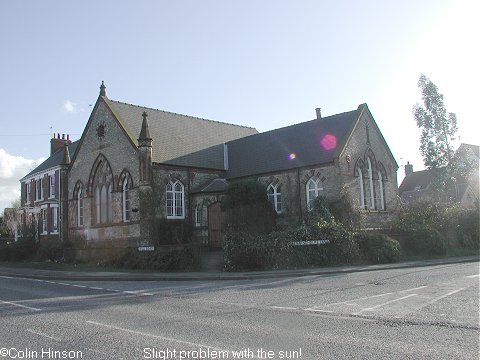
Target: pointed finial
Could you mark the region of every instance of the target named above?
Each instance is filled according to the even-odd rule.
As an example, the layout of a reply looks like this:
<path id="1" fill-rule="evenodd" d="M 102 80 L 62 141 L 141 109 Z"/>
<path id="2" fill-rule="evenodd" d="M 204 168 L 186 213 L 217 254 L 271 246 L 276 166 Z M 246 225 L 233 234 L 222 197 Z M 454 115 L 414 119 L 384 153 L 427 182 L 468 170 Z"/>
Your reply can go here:
<path id="1" fill-rule="evenodd" d="M 105 87 L 104 82 L 103 79 L 100 87 L 100 96 L 106 96 L 106 85 Z"/>
<path id="2" fill-rule="evenodd" d="M 147 112 L 144 111 L 142 114 L 143 119 L 142 123 L 141 130 L 139 137 L 139 140 L 151 140 L 151 138 L 149 130 L 147 118 L 148 116 Z"/>
<path id="3" fill-rule="evenodd" d="M 62 164 L 67 165 L 69 165 L 71 162 L 71 160 L 69 152 L 68 144 L 69 143 L 65 142 L 64 147 L 64 153 L 63 160 Z"/>

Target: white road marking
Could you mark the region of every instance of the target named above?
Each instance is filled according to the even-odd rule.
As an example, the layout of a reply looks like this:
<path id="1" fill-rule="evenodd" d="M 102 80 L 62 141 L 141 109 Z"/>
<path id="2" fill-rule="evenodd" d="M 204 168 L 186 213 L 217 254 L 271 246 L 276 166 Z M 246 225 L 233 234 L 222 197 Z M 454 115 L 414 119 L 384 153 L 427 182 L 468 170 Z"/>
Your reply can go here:
<path id="1" fill-rule="evenodd" d="M 106 290 L 106 289 L 98 287 L 89 287 L 89 289 L 98 290 Z"/>
<path id="2" fill-rule="evenodd" d="M 480 274 L 478 274 L 474 275 L 466 276 L 467 278 L 471 278 L 480 277 Z"/>
<path id="3" fill-rule="evenodd" d="M 316 308 L 325 307 L 329 306 L 347 304 L 348 302 L 348 305 L 352 304 L 351 301 L 365 300 L 373 298 L 380 297 L 393 294 L 392 292 L 387 292 L 389 293 L 385 293 L 371 296 L 365 297 L 349 300 L 343 301 L 341 302 L 331 303 L 324 305 L 314 306 L 310 308 L 308 308 L 308 310 L 312 310 Z"/>
<path id="4" fill-rule="evenodd" d="M 289 307 L 275 306 L 271 306 L 271 308 L 276 309 L 291 310 L 298 310 L 298 308 L 294 307 Z"/>
<path id="5" fill-rule="evenodd" d="M 134 330 L 120 327 L 89 320 L 85 322 L 93 325 L 105 327 L 111 329 L 125 332 L 146 337 L 163 340 L 164 341 L 168 341 L 183 344 L 197 348 L 206 348 L 218 351 L 219 352 L 228 352 L 229 355 L 231 355 L 231 351 L 199 343 L 196 343 L 188 341 L 152 334 Z M 259 359 L 258 357 L 254 357 L 252 358 Z"/>
<path id="6" fill-rule="evenodd" d="M 379 304 L 372 307 L 365 308 L 355 313 L 352 314 L 354 315 L 360 315 L 362 312 L 369 311 L 373 310 L 386 305 L 403 300 L 407 298 L 409 298 L 413 296 L 417 296 L 417 294 L 411 294 L 400 298 L 391 300 L 384 303 Z"/>
<path id="7" fill-rule="evenodd" d="M 414 288 L 398 291 L 401 292 L 406 292 L 410 291 L 417 290 L 429 287 L 427 286 L 422 286 Z"/>
<path id="8" fill-rule="evenodd" d="M 0 303 L 8 304 L 11 305 L 23 308 L 29 309 L 35 311 L 41 311 L 41 309 L 28 306 L 20 304 L 13 302 L 6 301 L 0 300 Z"/>
<path id="9" fill-rule="evenodd" d="M 328 310 L 318 309 L 314 309 L 308 308 L 303 310 L 308 311 L 320 312 L 324 313 L 334 313 L 334 311 Z"/>
<path id="10" fill-rule="evenodd" d="M 44 333 L 38 332 L 31 329 L 26 329 L 26 331 L 31 333 L 34 334 L 51 339 L 60 343 L 61 339 L 50 336 Z"/>
<path id="11" fill-rule="evenodd" d="M 70 284 L 70 286 L 81 288 L 87 288 L 87 286 L 74 284 Z"/>
<path id="12" fill-rule="evenodd" d="M 466 288 L 461 288 L 459 289 L 458 289 L 451 291 L 448 293 L 433 299 L 424 304 L 423 308 L 424 307 L 430 305 L 442 299 L 452 295 L 465 289 Z"/>

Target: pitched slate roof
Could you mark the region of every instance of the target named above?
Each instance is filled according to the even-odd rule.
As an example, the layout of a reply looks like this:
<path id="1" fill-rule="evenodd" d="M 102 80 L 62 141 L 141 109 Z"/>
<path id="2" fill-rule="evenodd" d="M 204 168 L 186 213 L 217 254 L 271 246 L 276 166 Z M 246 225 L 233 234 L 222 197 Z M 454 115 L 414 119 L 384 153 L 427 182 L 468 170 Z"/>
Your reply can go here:
<path id="1" fill-rule="evenodd" d="M 301 167 L 328 163 L 333 161 L 337 153 L 345 146 L 347 139 L 363 109 L 363 104 L 355 110 L 310 121 L 258 134 L 228 142 L 228 167 L 227 178 L 232 178 L 276 172 Z"/>
<path id="2" fill-rule="evenodd" d="M 62 165 L 64 160 L 64 147 L 62 147 L 53 154 L 29 173 L 20 180 L 28 177 L 55 167 Z M 74 155 L 80 140 L 76 140 L 78 141 L 73 142 L 68 145 L 68 151 L 71 157 Z"/>
<path id="3" fill-rule="evenodd" d="M 116 101 L 103 97 L 103 99 L 110 108 L 122 125 L 134 144 L 136 144 L 141 130 L 143 112 L 148 113 L 148 124 L 150 136 L 153 140 L 153 162 L 176 165 L 191 166 L 220 169 L 224 168 L 223 149 L 223 143 L 228 141 L 258 133 L 254 128 L 213 121 L 134 105 Z"/>
<path id="4" fill-rule="evenodd" d="M 227 180 L 222 178 L 216 178 L 218 179 L 214 179 L 205 186 L 201 187 L 198 191 L 193 191 L 193 193 L 211 193 L 224 192 L 228 186 Z"/>

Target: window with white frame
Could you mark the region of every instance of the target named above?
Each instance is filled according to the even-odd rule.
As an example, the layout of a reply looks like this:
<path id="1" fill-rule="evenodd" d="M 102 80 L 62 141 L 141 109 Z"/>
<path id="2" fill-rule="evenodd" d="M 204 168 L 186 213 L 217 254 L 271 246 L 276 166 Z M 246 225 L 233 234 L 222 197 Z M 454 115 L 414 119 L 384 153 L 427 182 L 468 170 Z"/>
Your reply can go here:
<path id="1" fill-rule="evenodd" d="M 201 226 L 202 218 L 202 206 L 198 205 L 195 208 L 195 225 L 196 227 L 200 227 Z"/>
<path id="2" fill-rule="evenodd" d="M 38 201 L 43 200 L 43 178 L 40 178 L 36 180 L 36 200 Z"/>
<path id="3" fill-rule="evenodd" d="M 373 177 L 373 173 L 372 164 L 370 158 L 367 158 L 368 174 L 369 187 L 370 197 L 370 205 L 369 203 L 370 209 L 375 209 L 374 187 Z"/>
<path id="4" fill-rule="evenodd" d="M 281 189 L 281 187 L 279 184 L 273 185 L 275 184 L 270 184 L 267 189 L 267 196 L 268 200 L 272 205 L 272 206 L 276 212 L 280 214 L 282 211 Z"/>
<path id="5" fill-rule="evenodd" d="M 30 204 L 31 198 L 31 184 L 29 180 L 27 183 L 26 181 L 26 203 L 27 205 Z"/>
<path id="6" fill-rule="evenodd" d="M 47 210 L 46 205 L 44 208 L 43 206 L 41 210 L 42 226 L 42 234 L 47 234 L 48 232 L 48 223 L 47 214 Z"/>
<path id="7" fill-rule="evenodd" d="M 314 179 L 312 178 L 307 182 L 306 187 L 307 205 L 307 209 L 310 210 L 311 208 L 311 203 L 314 199 L 320 195 L 323 190 L 323 188 L 321 185 L 320 179 Z"/>
<path id="8" fill-rule="evenodd" d="M 57 206 L 49 208 L 51 209 L 51 232 L 54 233 L 58 233 L 58 221 L 59 223 L 58 214 L 59 214 Z"/>
<path id="9" fill-rule="evenodd" d="M 49 198 L 51 198 L 55 197 L 55 174 L 49 176 Z"/>
<path id="10" fill-rule="evenodd" d="M 77 196 L 77 226 L 83 226 L 84 222 L 83 207 L 83 187 L 81 187 L 78 189 Z"/>
<path id="11" fill-rule="evenodd" d="M 131 213 L 131 201 L 130 196 L 131 180 L 127 177 L 126 177 L 123 182 L 122 187 L 122 205 L 123 221 L 126 222 L 130 221 Z"/>
<path id="12" fill-rule="evenodd" d="M 106 161 L 102 161 L 98 166 L 95 176 L 94 196 L 95 200 L 96 223 L 99 224 L 108 223 L 112 221 L 112 198 L 113 182 L 113 178 L 110 166 Z"/>
<path id="13" fill-rule="evenodd" d="M 379 198 L 380 204 L 379 209 L 381 210 L 385 210 L 384 188 L 383 185 L 383 179 L 382 175 L 380 171 L 378 171 L 378 180 Z"/>
<path id="14" fill-rule="evenodd" d="M 167 183 L 166 188 L 166 204 L 167 218 L 172 219 L 182 219 L 185 217 L 184 204 L 184 187 L 182 183 L 178 181 Z"/>
<path id="15" fill-rule="evenodd" d="M 365 200 L 364 185 L 363 174 L 360 168 L 357 168 L 358 181 L 359 191 L 359 207 L 362 209 L 366 208 L 365 207 Z"/>

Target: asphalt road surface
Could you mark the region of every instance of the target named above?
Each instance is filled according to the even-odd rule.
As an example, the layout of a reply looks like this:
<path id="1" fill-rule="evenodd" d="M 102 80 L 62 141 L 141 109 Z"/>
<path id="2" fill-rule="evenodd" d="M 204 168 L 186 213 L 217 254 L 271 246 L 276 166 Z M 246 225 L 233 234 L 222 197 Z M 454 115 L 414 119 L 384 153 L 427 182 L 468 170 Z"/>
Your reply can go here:
<path id="1" fill-rule="evenodd" d="M 52 281 L 0 276 L 0 359 L 285 359 L 479 359 L 479 262 L 354 273 L 264 280 L 212 281 L 125 282 L 119 281 Z"/>

